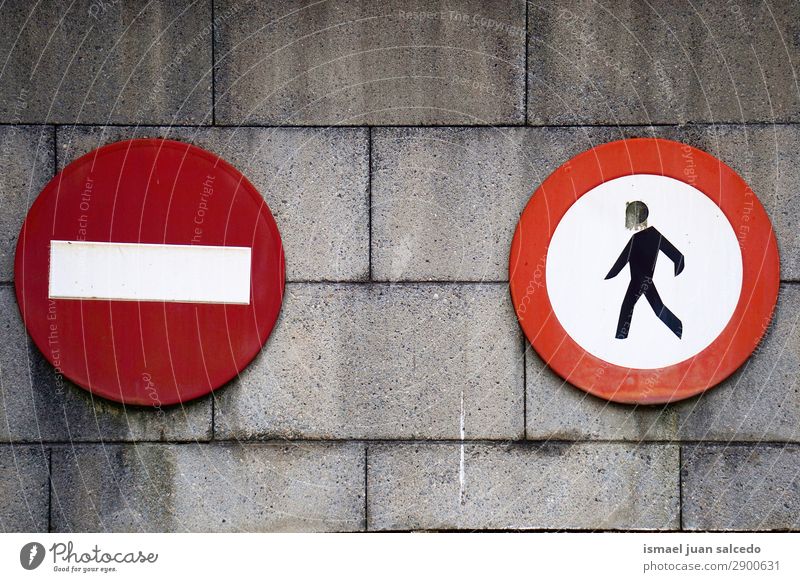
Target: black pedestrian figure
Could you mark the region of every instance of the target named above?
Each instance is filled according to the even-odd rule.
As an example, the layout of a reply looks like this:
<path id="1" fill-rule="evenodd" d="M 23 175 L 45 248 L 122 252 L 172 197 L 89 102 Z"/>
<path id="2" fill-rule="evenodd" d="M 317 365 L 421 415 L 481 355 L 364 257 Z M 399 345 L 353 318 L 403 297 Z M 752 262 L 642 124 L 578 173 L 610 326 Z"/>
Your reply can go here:
<path id="1" fill-rule="evenodd" d="M 616 333 L 617 340 L 627 338 L 635 305 L 643 294 L 656 315 L 671 331 L 681 338 L 683 329 L 681 320 L 664 305 L 654 285 L 653 278 L 659 251 L 663 252 L 673 261 L 675 276 L 679 275 L 684 269 L 684 257 L 654 226 L 647 227 L 648 208 L 642 201 L 633 201 L 626 206 L 626 228 L 635 231 L 605 279 L 610 279 L 618 275 L 626 264 L 630 264 L 631 280 L 622 303 Z"/>

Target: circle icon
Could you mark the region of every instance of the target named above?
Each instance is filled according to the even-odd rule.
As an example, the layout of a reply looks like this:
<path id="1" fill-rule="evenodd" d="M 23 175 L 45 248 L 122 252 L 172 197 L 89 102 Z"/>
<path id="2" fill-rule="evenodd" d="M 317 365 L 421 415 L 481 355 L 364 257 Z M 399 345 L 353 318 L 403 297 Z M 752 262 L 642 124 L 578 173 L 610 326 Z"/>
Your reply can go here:
<path id="1" fill-rule="evenodd" d="M 730 167 L 704 151 L 676 142 L 645 137 L 602 144 L 567 161 L 539 186 L 522 214 L 513 239 L 510 256 L 510 290 L 520 325 L 539 356 L 564 379 L 589 393 L 612 401 L 640 404 L 664 403 L 693 396 L 723 381 L 749 357 L 766 330 L 776 303 L 780 277 L 777 244 L 768 216 L 750 188 Z"/>
<path id="2" fill-rule="evenodd" d="M 41 543 L 35 542 L 29 542 L 23 546 L 20 552 L 20 563 L 23 568 L 27 570 L 33 570 L 39 567 L 42 563 L 45 557 L 45 548 Z"/>
<path id="3" fill-rule="evenodd" d="M 96 395 L 128 404 L 152 406 L 175 404 L 203 396 L 237 376 L 263 347 L 278 317 L 284 289 L 284 258 L 280 236 L 273 215 L 256 189 L 237 169 L 213 154 L 187 143 L 158 139 L 137 139 L 103 146 L 71 163 L 50 181 L 32 205 L 20 232 L 15 259 L 15 288 L 20 311 L 31 338 L 56 371 Z"/>

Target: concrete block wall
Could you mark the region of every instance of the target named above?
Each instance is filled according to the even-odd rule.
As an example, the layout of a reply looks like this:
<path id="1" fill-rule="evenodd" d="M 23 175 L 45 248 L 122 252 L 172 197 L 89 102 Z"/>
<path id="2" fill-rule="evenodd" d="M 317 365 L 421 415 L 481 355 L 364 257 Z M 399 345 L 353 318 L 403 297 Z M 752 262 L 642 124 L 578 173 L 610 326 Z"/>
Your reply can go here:
<path id="1" fill-rule="evenodd" d="M 792 0 L 641 3 L 622 0 L 509 1 L 417 0 L 234 1 L 229 0 L 11 1 L 0 7 L 0 306 L 0 528 L 4 531 L 351 531 L 374 530 L 800 530 L 800 220 L 800 90 L 800 13 Z M 287 286 L 281 317 L 266 347 L 240 377 L 207 398 L 159 412 L 99 400 L 56 375 L 28 339 L 14 300 L 12 263 L 19 227 L 36 195 L 57 170 L 99 145 L 146 135 L 192 142 L 231 161 L 257 186 L 276 217 L 286 250 Z M 538 183 L 568 158 L 599 143 L 636 135 L 677 139 L 715 154 L 746 178 L 772 217 L 780 246 L 783 278 L 776 316 L 754 356 L 724 384 L 702 396 L 669 406 L 635 407 L 605 403 L 566 384 L 546 367 L 522 337 L 507 291 L 509 242 L 519 214 Z"/>

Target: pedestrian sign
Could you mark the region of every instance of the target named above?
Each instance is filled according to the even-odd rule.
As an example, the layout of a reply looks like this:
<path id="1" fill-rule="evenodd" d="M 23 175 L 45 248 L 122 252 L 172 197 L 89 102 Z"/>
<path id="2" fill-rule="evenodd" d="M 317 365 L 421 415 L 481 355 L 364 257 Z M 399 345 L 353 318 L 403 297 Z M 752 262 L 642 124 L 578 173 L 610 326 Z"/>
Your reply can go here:
<path id="1" fill-rule="evenodd" d="M 545 180 L 532 197 L 520 219 L 510 252 L 510 286 L 516 312 L 525 334 L 541 357 L 561 376 L 578 387 L 609 400 L 639 404 L 670 402 L 700 393 L 725 379 L 750 356 L 768 326 L 777 298 L 779 275 L 778 247 L 767 214 L 750 188 L 731 168 L 709 154 L 685 144 L 659 139 L 631 139 L 600 145 L 569 160 Z"/>
<path id="2" fill-rule="evenodd" d="M 675 277 L 684 270 L 684 257 L 654 226 L 647 226 L 648 208 L 644 202 L 634 201 L 626 204 L 626 227 L 637 231 L 631 237 L 605 279 L 616 277 L 625 265 L 629 264 L 631 280 L 623 300 L 615 336 L 618 339 L 627 339 L 635 305 L 639 298 L 644 295 L 657 316 L 680 340 L 683 330 L 682 323 L 663 303 L 656 289 L 653 278 L 660 250 L 665 253 L 675 264 Z"/>

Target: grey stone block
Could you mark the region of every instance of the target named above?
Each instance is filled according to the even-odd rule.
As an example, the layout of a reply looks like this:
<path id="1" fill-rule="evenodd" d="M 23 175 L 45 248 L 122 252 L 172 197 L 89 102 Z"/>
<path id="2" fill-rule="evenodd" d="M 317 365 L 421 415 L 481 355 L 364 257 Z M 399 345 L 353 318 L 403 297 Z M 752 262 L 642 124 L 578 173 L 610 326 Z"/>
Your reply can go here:
<path id="1" fill-rule="evenodd" d="M 0 200 L 0 281 L 12 281 L 14 260 L 19 232 L 30 205 L 54 173 L 53 129 L 49 127 L 17 126 L 0 126 L 0 133 Z"/>
<path id="2" fill-rule="evenodd" d="M 289 445 L 146 445 L 84 446 L 56 449 L 53 453 L 53 531 L 151 532 L 156 531 L 228 532 L 281 531 L 352 531 L 364 528 L 364 447 L 356 444 L 301 444 Z"/>
<path id="3" fill-rule="evenodd" d="M 585 440 L 668 440 L 677 437 L 679 419 L 673 406 L 633 406 L 608 402 L 593 396 L 564 381 L 541 360 L 532 347 L 528 346 L 526 353 L 526 435 L 528 439 Z"/>
<path id="4" fill-rule="evenodd" d="M 796 121 L 800 116 L 800 93 L 794 80 L 800 61 L 796 48 L 797 11 L 791 0 L 770 3 L 734 2 L 688 3 L 676 0 L 655 4 L 632 2 L 581 0 L 548 0 L 529 4 L 528 17 L 529 42 L 528 57 L 528 122 L 534 124 L 606 124 L 769 121 Z"/>
<path id="5" fill-rule="evenodd" d="M 160 410 L 149 408 L 124 406 L 92 395 L 68 381 L 49 364 L 28 338 L 11 287 L 0 287 L 0 442 L 155 440 L 208 440 L 212 433 L 212 402 L 210 397 Z"/>
<path id="6" fill-rule="evenodd" d="M 303 1 L 238 3 L 226 0 L 216 2 L 217 15 L 241 8 L 234 17 L 220 21 L 216 29 L 216 120 L 231 124 L 262 123 L 279 124 L 466 124 L 473 125 L 524 123 L 525 7 L 523 1 L 485 3 L 478 0 L 456 0 L 452 2 L 340 0 L 334 3 L 308 3 Z"/>
<path id="7" fill-rule="evenodd" d="M 647 529 L 668 530 L 677 528 L 679 519 L 678 448 L 666 445 L 550 444 L 534 446 L 438 443 L 370 445 L 368 449 L 368 526 L 370 530 L 467 529 Z"/>
<path id="8" fill-rule="evenodd" d="M 518 218 L 534 190 L 553 170 L 573 156 L 600 143 L 620 138 L 620 131 L 612 129 L 560 128 L 534 130 L 523 128 L 469 128 L 391 129 L 374 129 L 372 191 L 373 213 L 373 275 L 378 280 L 439 280 L 500 281 L 508 279 L 508 253 Z"/>
<path id="9" fill-rule="evenodd" d="M 79 156 L 105 144 L 125 139 L 148 137 L 160 137 L 189 142 L 215 153 L 237 167 L 261 192 L 277 221 L 286 254 L 286 276 L 288 280 L 315 280 L 345 281 L 366 279 L 369 271 L 368 137 L 366 129 L 331 128 L 327 129 L 245 128 L 165 128 L 106 127 L 102 128 L 59 128 L 58 138 L 60 167 Z"/>
<path id="10" fill-rule="evenodd" d="M 772 325 L 751 358 L 726 381 L 697 397 L 666 406 L 634 406 L 614 404 L 591 396 L 564 382 L 545 366 L 532 349 L 527 352 L 526 379 L 527 437 L 531 439 L 610 439 L 639 440 L 644 439 L 667 440 L 677 439 L 723 441 L 800 441 L 800 328 L 797 323 L 800 310 L 800 287 L 790 284 L 783 286 Z"/>
<path id="11" fill-rule="evenodd" d="M 45 0 L 37 3 L 12 2 L 4 6 L 0 29 L 0 54 L 8 58 L 0 78 L 0 120 L 5 122 L 92 123 L 212 123 L 211 73 L 212 31 L 210 1 L 133 0 L 124 2 L 79 0 L 73 3 Z"/>
<path id="12" fill-rule="evenodd" d="M 217 436 L 228 438 L 459 438 L 462 432 L 467 439 L 494 438 L 521 438 L 523 431 L 523 404 L 521 339 L 505 285 L 328 285 L 288 284 L 280 319 L 266 348 L 235 382 L 216 396 L 215 429 Z"/>
<path id="13" fill-rule="evenodd" d="M 14 446 L 0 445 L 0 532 L 48 532 L 49 523 L 49 459 L 50 451 L 41 447 Z"/>
<path id="14" fill-rule="evenodd" d="M 748 446 L 688 445 L 683 447 L 682 462 L 683 514 L 683 528 L 694 530 L 800 530 L 800 448 L 794 445 L 775 446 L 761 445 Z"/>
<path id="15" fill-rule="evenodd" d="M 735 169 L 750 184 L 771 217 L 781 249 L 783 278 L 797 280 L 800 276 L 800 237 L 799 233 L 800 197 L 796 194 L 800 183 L 800 166 L 793 162 L 800 156 L 800 128 L 794 125 L 768 126 L 701 126 L 667 127 L 561 128 L 462 128 L 376 129 L 373 133 L 373 172 L 372 181 L 373 227 L 372 249 L 374 278 L 382 280 L 507 280 L 509 246 L 518 218 L 534 190 L 559 166 L 580 152 L 606 142 L 633 137 L 660 137 L 684 142 L 711 153 Z"/>

